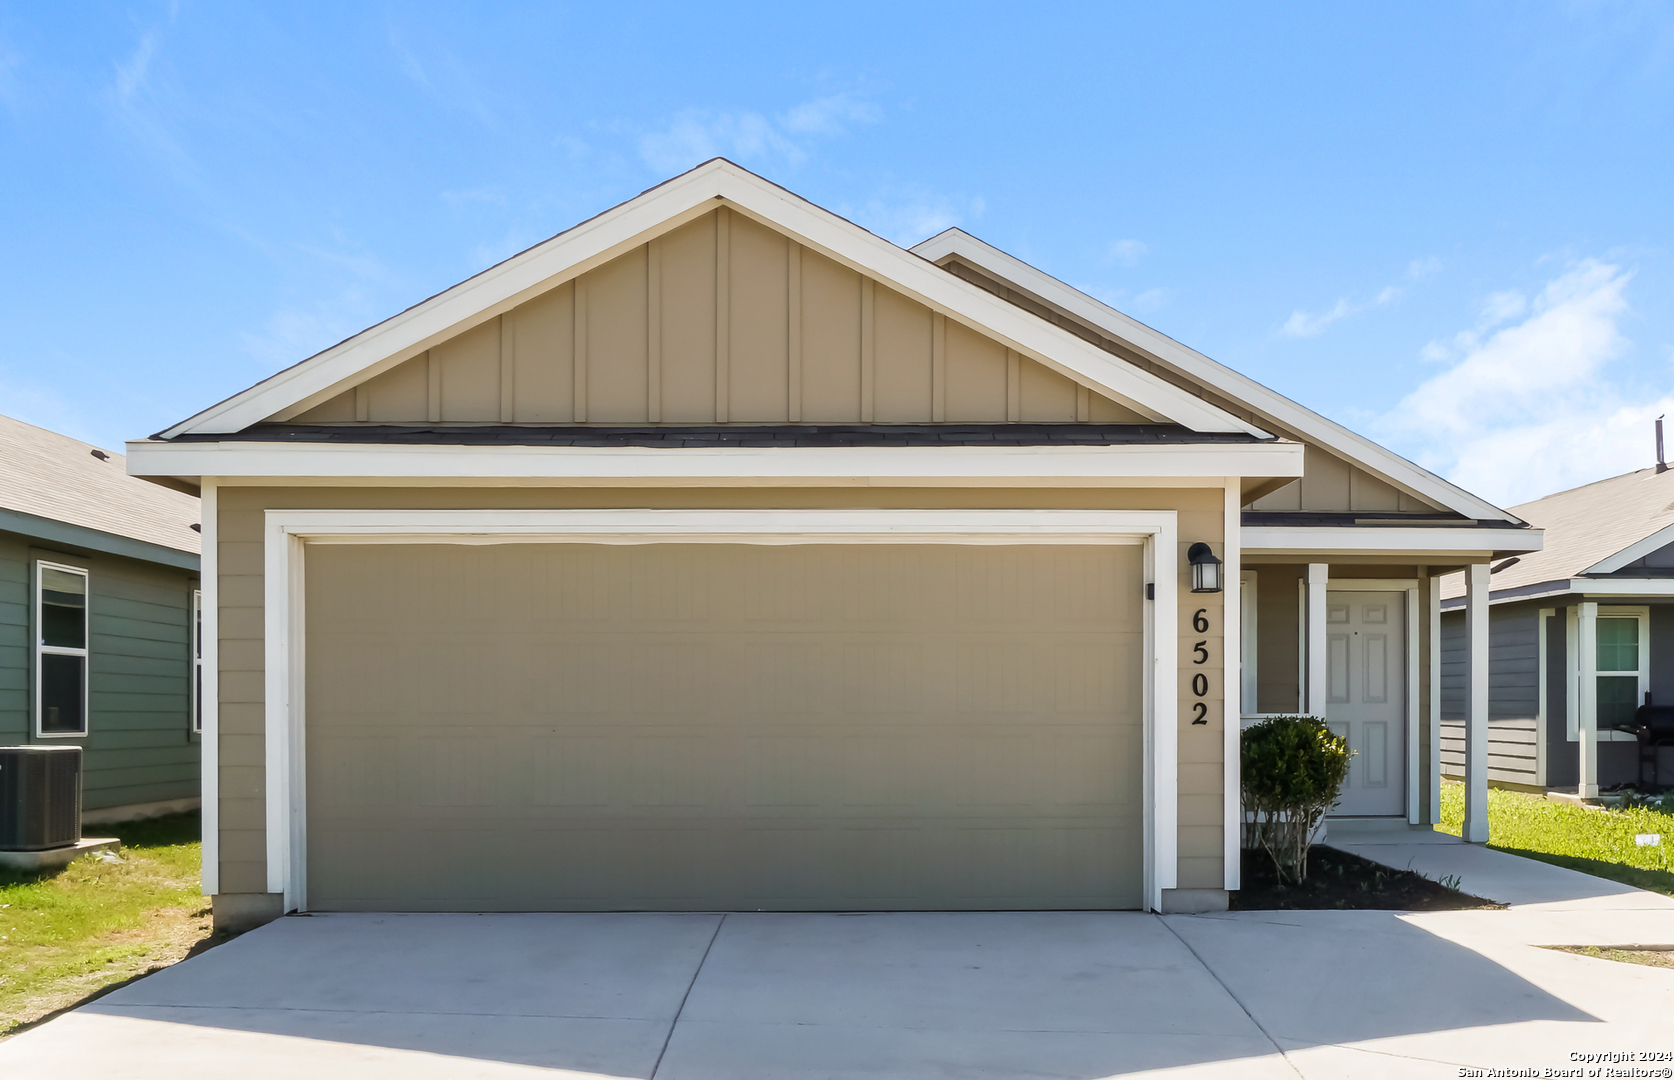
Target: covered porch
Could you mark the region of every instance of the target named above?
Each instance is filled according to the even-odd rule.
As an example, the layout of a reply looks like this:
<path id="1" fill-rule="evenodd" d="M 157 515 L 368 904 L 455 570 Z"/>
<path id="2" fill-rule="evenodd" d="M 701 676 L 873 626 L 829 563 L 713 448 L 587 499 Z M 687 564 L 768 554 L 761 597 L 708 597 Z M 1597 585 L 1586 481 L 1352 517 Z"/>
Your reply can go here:
<path id="1" fill-rule="evenodd" d="M 1464 776 L 1467 794 L 1464 839 L 1486 843 L 1489 754 L 1489 565 L 1530 545 L 1529 533 L 1463 522 L 1422 526 L 1399 521 L 1329 525 L 1274 522 L 1274 515 L 1246 512 L 1240 586 L 1242 598 L 1241 712 L 1245 728 L 1270 715 L 1315 715 L 1348 741 L 1355 756 L 1333 821 L 1380 821 L 1427 828 L 1439 822 L 1442 763 L 1442 577 L 1464 570 Z"/>

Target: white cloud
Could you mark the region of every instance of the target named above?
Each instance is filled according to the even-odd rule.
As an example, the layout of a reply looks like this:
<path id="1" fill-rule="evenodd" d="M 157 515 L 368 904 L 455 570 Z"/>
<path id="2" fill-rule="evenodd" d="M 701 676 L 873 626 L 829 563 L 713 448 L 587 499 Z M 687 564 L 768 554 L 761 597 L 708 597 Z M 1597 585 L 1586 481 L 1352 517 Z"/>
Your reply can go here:
<path id="1" fill-rule="evenodd" d="M 1520 308 L 1509 293 L 1495 293 L 1484 306 L 1482 318 L 1503 321 L 1522 311 L 1526 317 L 1485 337 L 1475 329 L 1455 336 L 1453 349 L 1432 341 L 1425 355 L 1463 356 L 1451 367 L 1425 381 L 1377 424 L 1385 438 L 1402 445 L 1422 464 L 1488 499 L 1506 506 L 1646 465 L 1651 459 L 1651 419 L 1663 412 L 1674 412 L 1674 397 L 1612 381 L 1607 366 L 1630 346 L 1617 325 L 1627 306 L 1624 291 L 1633 273 L 1613 264 L 1585 259 L 1550 281 L 1537 297 Z"/>
<path id="2" fill-rule="evenodd" d="M 119 98 L 126 101 L 145 85 L 157 46 L 157 34 L 153 31 L 146 31 L 141 37 L 133 53 L 124 61 L 116 64 L 116 88 Z"/>
<path id="3" fill-rule="evenodd" d="M 1341 298 L 1332 309 L 1319 314 L 1314 314 L 1298 309 L 1294 311 L 1280 330 L 1284 336 L 1294 338 L 1309 338 L 1319 336 L 1331 324 L 1354 313 L 1357 309 L 1345 298 Z"/>
<path id="4" fill-rule="evenodd" d="M 1108 247 L 1105 262 L 1110 263 L 1118 263 L 1127 267 L 1134 267 L 1148 251 L 1148 245 L 1136 239 L 1123 239 L 1112 242 Z"/>
<path id="5" fill-rule="evenodd" d="M 1442 270 L 1441 260 L 1433 255 L 1423 258 L 1415 259 L 1410 262 L 1407 271 L 1407 277 L 1414 281 L 1422 281 L 1434 276 Z"/>
<path id="6" fill-rule="evenodd" d="M 948 228 L 982 216 L 987 206 L 981 197 L 956 197 L 919 189 L 910 189 L 903 191 L 886 191 L 864 204 L 842 204 L 835 208 L 838 214 L 903 247 L 909 247 Z"/>
<path id="7" fill-rule="evenodd" d="M 1157 287 L 1142 292 L 1135 296 L 1132 303 L 1136 309 L 1154 309 L 1160 307 L 1172 297 L 1172 290 L 1165 287 Z"/>
<path id="8" fill-rule="evenodd" d="M 646 164 L 660 172 L 679 172 L 719 155 L 745 163 L 754 160 L 774 160 L 795 166 L 808 158 L 807 140 L 843 135 L 851 124 L 876 122 L 880 117 L 876 105 L 849 94 L 837 94 L 795 105 L 776 119 L 756 111 L 719 112 L 691 109 L 677 113 L 665 127 L 640 136 L 639 151 Z"/>

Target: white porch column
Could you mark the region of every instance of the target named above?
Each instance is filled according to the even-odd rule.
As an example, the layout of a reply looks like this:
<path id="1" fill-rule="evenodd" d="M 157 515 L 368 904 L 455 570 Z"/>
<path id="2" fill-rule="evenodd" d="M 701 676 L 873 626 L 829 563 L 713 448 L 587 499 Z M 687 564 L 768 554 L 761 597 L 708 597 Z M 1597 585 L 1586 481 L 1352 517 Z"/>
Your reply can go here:
<path id="1" fill-rule="evenodd" d="M 1314 563 L 1307 566 L 1306 674 L 1306 714 L 1325 720 L 1326 716 L 1328 693 L 1327 624 L 1326 602 L 1329 577 L 1329 565 Z"/>
<path id="2" fill-rule="evenodd" d="M 1578 633 L 1577 700 L 1579 772 L 1578 795 L 1582 798 L 1596 798 L 1598 794 L 1597 761 L 1597 648 L 1596 643 L 1598 603 L 1588 601 L 1580 604 Z"/>
<path id="3" fill-rule="evenodd" d="M 1489 564 L 1479 563 L 1466 566 L 1467 694 L 1464 841 L 1484 844 L 1490 838 L 1487 811 L 1487 789 L 1489 686 Z"/>

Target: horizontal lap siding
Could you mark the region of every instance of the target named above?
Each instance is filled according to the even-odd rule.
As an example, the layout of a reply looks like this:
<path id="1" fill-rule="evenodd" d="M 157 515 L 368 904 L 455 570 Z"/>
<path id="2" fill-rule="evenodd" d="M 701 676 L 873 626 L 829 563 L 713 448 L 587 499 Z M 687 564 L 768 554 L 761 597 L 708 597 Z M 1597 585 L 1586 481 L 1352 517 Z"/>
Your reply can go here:
<path id="1" fill-rule="evenodd" d="M 84 747 L 84 807 L 89 809 L 191 797 L 199 794 L 199 756 L 197 740 L 190 730 L 190 604 L 197 577 L 189 572 L 107 555 L 90 555 L 32 547 L 19 537 L 0 537 L 0 740 L 31 743 L 33 656 L 30 644 L 33 562 L 38 558 L 86 568 L 89 572 L 89 733 L 85 738 L 38 741 Z"/>
<path id="2" fill-rule="evenodd" d="M 1539 706 L 1538 606 L 1530 605 L 1491 607 L 1489 658 L 1489 779 L 1531 785 L 1539 783 L 1537 717 Z M 1442 619 L 1442 675 L 1441 758 L 1443 775 L 1464 776 L 1468 667 L 1465 614 L 1461 611 L 1445 612 Z"/>

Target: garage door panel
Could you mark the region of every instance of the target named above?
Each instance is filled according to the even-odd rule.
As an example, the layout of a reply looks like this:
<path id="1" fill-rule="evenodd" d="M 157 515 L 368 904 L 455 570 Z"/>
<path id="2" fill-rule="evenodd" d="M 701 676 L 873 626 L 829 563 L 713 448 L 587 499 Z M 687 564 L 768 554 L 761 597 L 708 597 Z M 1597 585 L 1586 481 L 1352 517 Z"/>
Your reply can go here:
<path id="1" fill-rule="evenodd" d="M 308 549 L 307 785 L 309 894 L 313 909 L 481 910 L 1135 907 L 1140 901 L 1140 548 L 1130 547 L 416 545 Z"/>

